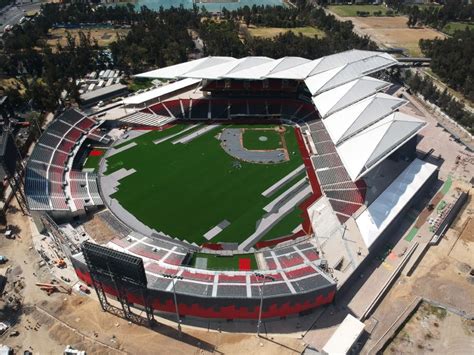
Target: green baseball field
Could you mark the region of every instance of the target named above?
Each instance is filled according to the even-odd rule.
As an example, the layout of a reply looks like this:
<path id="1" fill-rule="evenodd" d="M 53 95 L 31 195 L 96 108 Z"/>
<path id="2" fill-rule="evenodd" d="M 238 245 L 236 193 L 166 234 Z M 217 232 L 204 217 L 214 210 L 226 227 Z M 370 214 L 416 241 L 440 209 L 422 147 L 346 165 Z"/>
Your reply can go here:
<path id="1" fill-rule="evenodd" d="M 142 222 L 150 227 L 174 237 L 201 245 L 205 243 L 231 242 L 239 243 L 246 239 L 255 231 L 257 222 L 267 213 L 262 208 L 290 187 L 294 179 L 267 198 L 261 193 L 302 164 L 294 130 L 288 126 L 283 134 L 288 152 L 289 160 L 281 163 L 273 164 L 256 164 L 240 161 L 226 153 L 219 143 L 218 134 L 225 128 L 246 128 L 243 138 L 243 146 L 248 149 L 259 150 L 277 149 L 282 147 L 280 134 L 274 130 L 275 125 L 261 126 L 269 130 L 252 132 L 253 126 L 219 126 L 185 144 L 171 142 L 203 128 L 202 124 L 191 130 L 182 132 L 188 125 L 177 125 L 164 131 L 152 131 L 134 139 L 137 145 L 133 147 L 107 158 L 107 175 L 123 168 L 136 170 L 136 172 L 120 180 L 118 190 L 113 196 L 125 208 Z M 267 239 L 288 235 L 301 223 L 301 211 L 297 208 L 269 231 Z M 223 229 L 209 240 L 203 236 L 224 221 Z M 175 136 L 156 145 L 153 141 L 162 140 L 171 135 Z M 264 135 L 267 139 L 261 139 Z"/>

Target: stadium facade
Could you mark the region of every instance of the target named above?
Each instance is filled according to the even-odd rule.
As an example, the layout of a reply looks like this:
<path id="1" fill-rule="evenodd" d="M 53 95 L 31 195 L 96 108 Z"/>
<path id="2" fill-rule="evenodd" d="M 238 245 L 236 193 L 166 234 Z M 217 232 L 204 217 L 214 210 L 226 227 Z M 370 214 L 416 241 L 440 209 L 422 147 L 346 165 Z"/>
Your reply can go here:
<path id="1" fill-rule="evenodd" d="M 250 319 L 258 317 L 261 297 L 264 298 L 262 317 L 266 318 L 302 314 L 334 300 L 336 290 L 353 275 L 377 244 L 383 240 L 415 199 L 422 195 L 437 177 L 436 167 L 416 157 L 417 136 L 426 122 L 411 115 L 406 100 L 388 94 L 391 84 L 383 80 L 385 70 L 398 66 L 397 60 L 387 53 L 353 50 L 313 60 L 296 57 L 273 59 L 265 57 L 208 57 L 140 74 L 136 77 L 173 80 L 168 84 L 124 99 L 121 107 L 114 110 L 113 118 L 88 116 L 72 109 L 58 116 L 45 130 L 28 161 L 25 186 L 29 207 L 39 225 L 45 214 L 60 224 L 80 215 L 96 214 L 101 216 L 118 235 L 106 247 L 140 257 L 144 260 L 149 302 L 155 311 L 175 312 L 174 290 L 180 314 L 207 318 Z M 107 134 L 107 128 L 125 125 L 144 129 L 162 128 L 183 121 L 206 123 L 223 122 L 285 122 L 294 126 L 312 194 L 304 202 L 306 214 L 300 230 L 293 235 L 267 243 L 242 246 L 238 253 L 253 253 L 258 261 L 258 271 L 216 271 L 190 267 L 188 261 L 196 251 L 212 253 L 208 249 L 187 243 L 155 231 L 149 235 L 136 230 L 115 215 L 111 206 L 104 203 L 99 174 L 79 170 L 77 163 L 92 141 L 108 147 L 114 142 Z M 92 286 L 90 268 L 79 249 L 73 249 L 70 256 L 78 277 Z M 143 297 L 130 286 L 124 296 L 128 304 L 144 305 Z M 120 293 L 112 279 L 101 279 L 100 284 L 108 295 L 118 297 Z M 345 232 L 350 234 L 357 251 L 347 251 Z M 329 229 L 320 222 L 326 215 L 332 217 L 334 229 Z M 263 286 L 262 275 L 269 276 L 272 281 Z"/>

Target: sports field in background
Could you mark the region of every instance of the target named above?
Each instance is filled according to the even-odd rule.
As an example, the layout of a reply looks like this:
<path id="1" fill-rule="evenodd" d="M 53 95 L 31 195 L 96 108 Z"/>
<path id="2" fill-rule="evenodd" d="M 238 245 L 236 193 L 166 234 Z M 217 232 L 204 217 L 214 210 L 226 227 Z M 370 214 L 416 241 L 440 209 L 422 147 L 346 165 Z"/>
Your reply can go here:
<path id="1" fill-rule="evenodd" d="M 443 27 L 442 31 L 447 34 L 449 35 L 453 35 L 456 31 L 463 31 L 467 29 L 468 27 L 472 32 L 474 29 L 474 22 L 449 22 Z"/>
<path id="2" fill-rule="evenodd" d="M 247 29 L 252 37 L 267 38 L 273 38 L 281 34 L 284 34 L 288 32 L 291 32 L 296 35 L 302 34 L 303 36 L 310 37 L 318 36 L 319 38 L 323 38 L 326 36 L 325 32 L 315 27 L 310 26 L 302 27 L 289 28 L 269 27 L 256 27 L 252 26 Z"/>
<path id="3" fill-rule="evenodd" d="M 229 225 L 208 242 L 242 242 L 255 231 L 257 221 L 265 215 L 264 207 L 291 186 L 291 182 L 267 198 L 260 194 L 269 187 L 302 164 L 293 128 L 288 126 L 284 134 L 290 160 L 282 163 L 274 164 L 256 164 L 240 161 L 236 165 L 236 160 L 223 150 L 217 137 L 220 131 L 230 126 L 220 126 L 186 144 L 171 144 L 178 137 L 188 135 L 191 130 L 159 144 L 154 144 L 153 141 L 178 133 L 189 126 L 177 125 L 165 131 L 152 131 L 135 139 L 136 146 L 108 158 L 107 174 L 123 168 L 136 170 L 135 173 L 121 180 L 117 191 L 113 196 L 125 208 L 146 225 L 174 237 L 199 244 L 207 242 L 203 235 L 223 221 L 230 221 Z M 284 235 L 291 234 L 298 221 L 294 216 L 275 226 Z M 254 149 L 263 149 L 257 142 L 266 143 L 256 139 Z M 238 126 L 233 127 L 251 129 L 255 126 Z M 273 128 L 273 125 L 257 127 Z M 269 233 L 275 234 L 271 229 Z"/>
<path id="4" fill-rule="evenodd" d="M 358 16 L 356 12 L 369 12 L 371 17 L 374 12 L 378 12 L 381 11 L 383 17 L 386 13 L 390 9 L 384 6 L 380 5 L 331 5 L 327 8 L 331 11 L 342 17 L 354 17 Z"/>

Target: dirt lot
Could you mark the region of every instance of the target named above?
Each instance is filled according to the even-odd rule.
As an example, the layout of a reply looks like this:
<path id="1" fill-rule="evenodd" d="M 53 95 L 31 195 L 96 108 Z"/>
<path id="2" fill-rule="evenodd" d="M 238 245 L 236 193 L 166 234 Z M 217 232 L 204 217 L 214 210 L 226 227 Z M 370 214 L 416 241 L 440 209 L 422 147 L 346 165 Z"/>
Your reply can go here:
<path id="1" fill-rule="evenodd" d="M 427 351 L 439 354 L 447 353 L 462 354 L 466 354 L 470 352 L 474 346 L 474 321 L 461 317 L 461 316 L 430 304 L 426 302 L 422 302 L 417 310 L 398 333 L 391 343 L 385 350 L 383 354 L 414 354 Z"/>
<path id="2" fill-rule="evenodd" d="M 471 227 L 471 222 L 474 211 L 474 201 L 471 196 L 467 204 L 451 228 L 441 240 L 438 245 L 430 247 L 411 276 L 401 276 L 378 307 L 371 318 L 371 321 L 377 324 L 371 334 L 370 338 L 365 345 L 362 353 L 369 353 L 372 348 L 397 318 L 416 297 L 422 297 L 447 306 L 469 315 L 474 314 L 473 290 L 474 277 L 469 274 L 474 264 L 474 243 L 471 236 L 465 237 L 464 231 L 468 232 Z M 449 327 L 455 327 L 455 320 L 449 320 L 448 324 L 439 327 L 440 336 L 443 340 L 453 334 Z M 441 343 L 433 340 L 430 344 L 435 349 L 439 346 L 441 351 L 433 351 L 433 353 L 444 353 Z M 418 334 L 414 338 L 419 339 L 427 334 Z M 415 349 L 414 353 L 422 353 L 423 349 Z M 472 348 L 473 341 L 471 336 L 470 343 Z M 417 346 L 415 340 L 413 346 Z M 461 351 L 453 353 L 464 353 Z M 471 187 L 471 195 L 473 191 Z"/>
<path id="3" fill-rule="evenodd" d="M 444 34 L 430 28 L 409 28 L 406 24 L 407 18 L 403 16 L 395 17 L 344 17 L 343 20 L 351 20 L 355 26 L 355 30 L 360 33 L 369 35 L 375 42 L 382 43 L 387 47 L 396 48 L 405 48 L 413 56 L 421 56 L 421 52 L 418 45 L 420 39 L 446 38 Z"/>
<path id="4" fill-rule="evenodd" d="M 99 244 L 105 244 L 116 237 L 117 237 L 116 233 L 103 221 L 96 215 L 95 215 L 83 224 L 83 226 L 89 235 L 94 237 L 94 240 Z"/>
<path id="5" fill-rule="evenodd" d="M 81 29 L 83 30 L 75 29 L 68 30 L 64 29 L 53 29 L 49 31 L 48 38 L 47 42 L 50 46 L 55 47 L 58 41 L 63 47 L 66 43 L 66 32 L 69 32 L 71 35 L 76 37 L 76 43 L 78 43 L 79 33 L 81 31 L 87 35 L 90 31 L 91 36 L 93 40 L 97 40 L 100 47 L 106 47 L 111 43 L 117 40 L 117 35 L 121 36 L 125 36 L 129 31 L 128 29 L 114 29 L 110 28 L 106 29 L 103 28 L 99 29 Z"/>

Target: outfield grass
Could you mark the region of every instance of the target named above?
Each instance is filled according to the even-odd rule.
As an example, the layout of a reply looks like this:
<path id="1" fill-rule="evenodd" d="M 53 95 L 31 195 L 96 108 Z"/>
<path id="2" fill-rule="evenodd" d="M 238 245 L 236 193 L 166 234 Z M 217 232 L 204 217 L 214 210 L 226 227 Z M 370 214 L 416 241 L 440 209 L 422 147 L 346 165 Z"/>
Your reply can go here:
<path id="1" fill-rule="evenodd" d="M 325 32 L 315 27 L 308 26 L 306 27 L 284 28 L 274 27 L 249 27 L 248 30 L 252 37 L 267 38 L 273 38 L 277 36 L 288 32 L 292 32 L 296 35 L 302 34 L 303 36 L 312 37 L 317 36 L 321 38 L 325 37 Z"/>
<path id="2" fill-rule="evenodd" d="M 255 270 L 258 269 L 256 260 L 254 254 L 248 254 L 228 256 L 219 256 L 210 254 L 200 253 L 195 253 L 192 258 L 191 263 L 192 266 L 195 267 L 197 258 L 207 258 L 207 270 L 230 270 L 239 271 L 239 259 L 242 258 L 250 259 L 251 263 L 251 270 Z"/>
<path id="3" fill-rule="evenodd" d="M 299 225 L 303 222 L 302 214 L 302 210 L 296 206 L 295 209 L 286 216 L 281 220 L 269 231 L 259 240 L 264 241 L 275 239 L 281 237 L 291 235 L 293 230 Z"/>
<path id="4" fill-rule="evenodd" d="M 371 16 L 375 12 L 382 11 L 382 16 L 386 15 L 387 10 L 391 10 L 381 5 L 335 5 L 333 6 L 328 6 L 329 10 L 333 12 L 342 17 L 354 17 L 358 16 L 356 12 L 369 12 Z"/>
<path id="5" fill-rule="evenodd" d="M 274 150 L 282 147 L 282 140 L 279 132 L 272 130 L 249 129 L 245 129 L 242 137 L 243 143 L 244 148 L 251 150 Z"/>
<path id="6" fill-rule="evenodd" d="M 231 223 L 210 242 L 242 242 L 255 231 L 257 221 L 264 215 L 263 207 L 275 197 L 266 198 L 261 195 L 263 191 L 302 164 L 299 153 L 294 130 L 288 127 L 285 137 L 290 160 L 282 163 L 265 165 L 242 162 L 240 168 L 234 167 L 235 158 L 228 155 L 221 147 L 219 141 L 216 137 L 222 127 L 218 127 L 187 144 L 172 144 L 170 140 L 157 145 L 152 142 L 159 136 L 176 133 L 180 126 L 163 132 L 153 131 L 135 139 L 137 146 L 108 158 L 108 174 L 121 168 L 135 169 L 137 172 L 121 180 L 118 191 L 112 196 L 125 208 L 146 225 L 157 230 L 178 238 L 199 244 L 207 242 L 203 235 L 225 219 Z M 246 126 L 235 126 L 241 128 Z"/>
<path id="7" fill-rule="evenodd" d="M 469 22 L 471 23 L 465 22 L 449 22 L 443 27 L 442 32 L 443 32 L 449 35 L 453 35 L 455 31 L 462 31 L 469 27 L 470 31 L 474 30 L 474 22 Z"/>
<path id="8" fill-rule="evenodd" d="M 101 156 L 88 156 L 83 166 L 83 169 L 92 169 L 95 171 L 97 171 L 101 160 L 103 157 L 103 155 L 99 155 Z M 93 149 L 96 150 L 100 150 L 104 152 L 104 155 L 106 150 L 107 149 L 95 148 Z"/>

